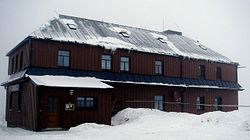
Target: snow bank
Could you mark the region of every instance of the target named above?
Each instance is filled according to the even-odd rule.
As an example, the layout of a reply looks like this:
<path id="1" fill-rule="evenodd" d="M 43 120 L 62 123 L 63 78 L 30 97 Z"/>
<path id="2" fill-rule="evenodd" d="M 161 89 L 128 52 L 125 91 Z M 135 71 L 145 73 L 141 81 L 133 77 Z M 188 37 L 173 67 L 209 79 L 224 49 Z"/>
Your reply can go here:
<path id="1" fill-rule="evenodd" d="M 128 108 L 115 115 L 112 119 L 112 126 L 96 124 L 94 123 L 86 123 L 70 129 L 69 131 L 61 131 L 43 132 L 39 133 L 23 130 L 19 128 L 9 128 L 0 126 L 0 139 L 38 139 L 36 140 L 45 139 L 58 139 L 62 140 L 67 139 L 73 139 L 104 140 L 153 140 L 165 139 L 172 140 L 178 140 L 182 139 L 189 140 L 217 140 L 215 139 L 224 140 L 234 140 L 238 139 L 243 140 L 249 140 L 250 136 L 250 110 L 241 110 L 229 112 L 213 112 L 197 115 L 185 113 L 165 112 L 153 109 L 134 109 Z"/>

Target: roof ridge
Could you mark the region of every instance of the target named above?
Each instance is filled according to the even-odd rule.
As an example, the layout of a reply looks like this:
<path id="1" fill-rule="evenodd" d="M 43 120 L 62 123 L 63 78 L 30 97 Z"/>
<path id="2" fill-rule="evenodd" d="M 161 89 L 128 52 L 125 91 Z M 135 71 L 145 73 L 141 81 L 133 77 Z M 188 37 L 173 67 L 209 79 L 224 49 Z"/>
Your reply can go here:
<path id="1" fill-rule="evenodd" d="M 60 16 L 71 17 L 80 19 L 85 20 L 97 22 L 108 24 L 114 25 L 121 26 L 129 28 L 132 28 L 146 31 L 159 33 L 163 35 L 167 35 L 163 33 L 165 32 L 164 31 L 160 31 L 147 29 L 139 27 L 137 27 L 129 25 L 125 25 L 117 23 L 110 22 L 98 20 L 96 19 L 85 18 L 77 16 L 66 15 L 64 14 L 59 14 L 59 19 L 60 18 L 61 18 Z"/>

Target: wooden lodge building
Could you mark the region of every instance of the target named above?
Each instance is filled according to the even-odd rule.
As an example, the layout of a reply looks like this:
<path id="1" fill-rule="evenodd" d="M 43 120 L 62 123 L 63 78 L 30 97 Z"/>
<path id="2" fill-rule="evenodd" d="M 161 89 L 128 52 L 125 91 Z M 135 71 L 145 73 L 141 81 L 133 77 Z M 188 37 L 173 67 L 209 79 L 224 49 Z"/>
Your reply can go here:
<path id="1" fill-rule="evenodd" d="M 93 20 L 63 15 L 59 16 L 32 33 L 8 53 L 9 61 L 8 71 L 9 77 L 2 85 L 6 87 L 6 119 L 8 126 L 16 127 L 20 127 L 31 130 L 38 131 L 50 128 L 69 128 L 87 122 L 92 122 L 106 124 L 111 124 L 111 117 L 120 110 L 127 107 L 138 108 L 153 108 L 165 111 L 186 112 L 198 114 L 214 110 L 229 111 L 237 109 L 238 101 L 238 91 L 242 89 L 238 83 L 237 72 L 238 63 L 236 63 L 196 41 L 183 36 L 181 32 L 169 30 L 161 32 Z"/>

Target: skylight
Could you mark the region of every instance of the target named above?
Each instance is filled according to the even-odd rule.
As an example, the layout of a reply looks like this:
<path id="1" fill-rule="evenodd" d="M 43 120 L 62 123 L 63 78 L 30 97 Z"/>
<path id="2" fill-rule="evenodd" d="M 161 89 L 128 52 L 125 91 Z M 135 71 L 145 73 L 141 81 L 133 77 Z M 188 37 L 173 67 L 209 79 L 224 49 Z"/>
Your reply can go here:
<path id="1" fill-rule="evenodd" d="M 163 43 L 167 43 L 168 42 L 164 39 L 160 37 L 159 37 L 156 39 Z"/>
<path id="2" fill-rule="evenodd" d="M 77 28 L 77 24 L 73 21 L 75 20 L 69 19 L 62 19 L 63 23 L 68 26 L 68 28 L 72 30 L 76 30 Z"/>
<path id="3" fill-rule="evenodd" d="M 112 30 L 110 31 L 117 32 L 118 33 L 124 37 L 129 38 L 131 33 L 131 32 L 124 28 L 118 27 L 112 27 L 108 29 Z"/>
<path id="4" fill-rule="evenodd" d="M 120 34 L 124 37 L 125 37 L 129 38 L 129 34 L 126 32 L 120 32 Z"/>
<path id="5" fill-rule="evenodd" d="M 202 49 L 205 50 L 207 50 L 207 47 L 203 45 L 202 45 L 198 40 L 193 42 L 197 45 Z"/>
<path id="6" fill-rule="evenodd" d="M 74 24 L 67 24 L 68 27 L 73 30 L 76 30 L 76 25 Z"/>
<path id="7" fill-rule="evenodd" d="M 154 33 L 150 33 L 151 35 L 162 43 L 167 43 L 168 39 L 166 36 L 160 34 Z"/>

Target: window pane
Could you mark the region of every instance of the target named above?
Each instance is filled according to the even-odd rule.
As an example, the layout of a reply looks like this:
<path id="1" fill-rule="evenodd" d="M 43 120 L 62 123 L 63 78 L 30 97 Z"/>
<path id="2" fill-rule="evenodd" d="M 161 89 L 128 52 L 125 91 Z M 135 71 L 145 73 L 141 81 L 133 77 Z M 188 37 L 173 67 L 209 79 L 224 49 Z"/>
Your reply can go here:
<path id="1" fill-rule="evenodd" d="M 67 51 L 58 50 L 58 64 L 59 66 L 63 66 L 68 67 L 69 65 L 70 57 L 70 53 L 71 52 Z"/>
<path id="2" fill-rule="evenodd" d="M 120 70 L 123 71 L 125 70 L 124 63 L 122 61 L 120 65 Z"/>
<path id="3" fill-rule="evenodd" d="M 63 57 L 62 56 L 58 56 L 58 64 L 59 66 L 63 66 Z"/>
<path id="4" fill-rule="evenodd" d="M 110 70 L 111 68 L 111 56 L 109 55 L 102 55 L 102 64 L 101 65 L 102 69 L 105 69 Z"/>
<path id="5" fill-rule="evenodd" d="M 87 99 L 86 97 L 86 106 L 89 107 L 93 107 L 93 98 L 88 97 Z"/>
<path id="6" fill-rule="evenodd" d="M 63 55 L 65 56 L 69 56 L 69 51 L 62 51 L 64 52 Z"/>
<path id="7" fill-rule="evenodd" d="M 101 68 L 104 69 L 106 68 L 105 60 L 102 60 Z"/>
<path id="8" fill-rule="evenodd" d="M 155 73 L 158 74 L 162 74 L 162 61 L 155 61 Z"/>
<path id="9" fill-rule="evenodd" d="M 129 58 L 127 57 L 121 57 L 121 61 L 124 62 L 129 62 Z"/>
<path id="10" fill-rule="evenodd" d="M 69 57 L 64 57 L 64 65 L 62 66 L 69 66 Z"/>
<path id="11" fill-rule="evenodd" d="M 107 65 L 106 69 L 111 69 L 111 61 L 107 61 L 106 67 Z"/>
<path id="12" fill-rule="evenodd" d="M 84 97 L 77 97 L 77 107 L 84 107 Z"/>
<path id="13" fill-rule="evenodd" d="M 125 70 L 128 71 L 129 71 L 129 63 L 125 63 Z"/>
<path id="14" fill-rule="evenodd" d="M 154 100 L 155 104 L 155 109 L 163 110 L 163 96 L 155 96 L 154 98 L 155 102 Z"/>
<path id="15" fill-rule="evenodd" d="M 109 60 L 111 60 L 111 56 L 109 55 L 102 55 L 102 59 Z"/>

